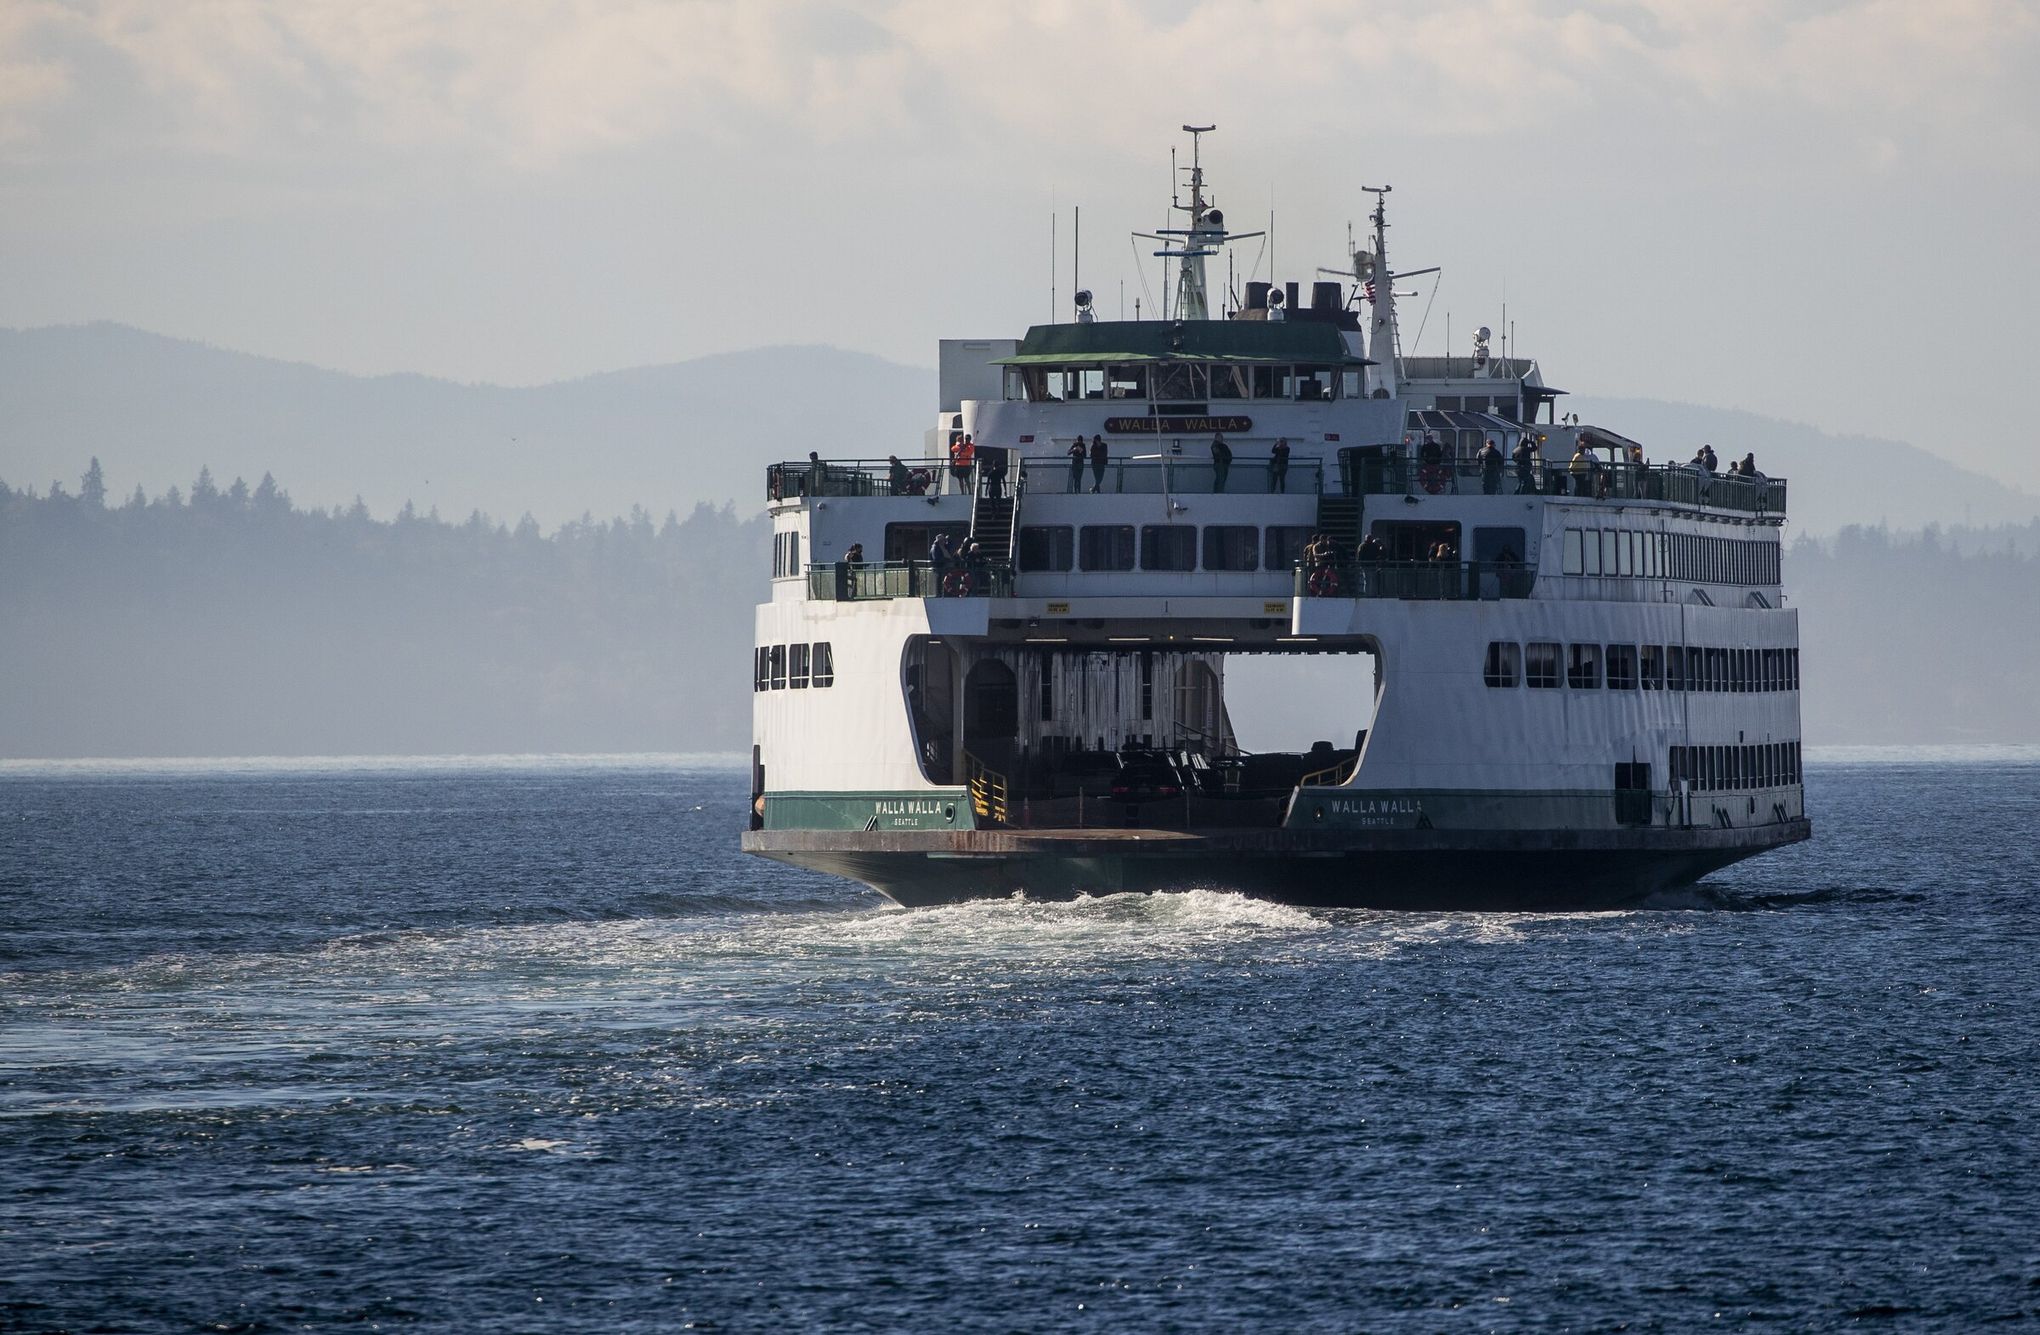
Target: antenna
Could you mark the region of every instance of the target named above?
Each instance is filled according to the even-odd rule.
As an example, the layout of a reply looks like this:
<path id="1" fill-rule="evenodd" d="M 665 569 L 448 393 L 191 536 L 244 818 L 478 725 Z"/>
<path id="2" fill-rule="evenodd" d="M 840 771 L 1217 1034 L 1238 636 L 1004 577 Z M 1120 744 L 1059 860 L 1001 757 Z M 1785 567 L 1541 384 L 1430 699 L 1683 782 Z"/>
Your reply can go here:
<path id="1" fill-rule="evenodd" d="M 1051 299 L 1050 324 L 1056 323 L 1057 318 L 1056 261 L 1057 217 L 1052 204 L 1051 221 Z"/>
<path id="2" fill-rule="evenodd" d="M 1080 257 L 1081 239 L 1081 206 L 1073 206 L 1073 244 L 1072 267 L 1072 284 L 1073 292 L 1081 291 Z M 1089 305 L 1080 301 L 1079 305 Z"/>

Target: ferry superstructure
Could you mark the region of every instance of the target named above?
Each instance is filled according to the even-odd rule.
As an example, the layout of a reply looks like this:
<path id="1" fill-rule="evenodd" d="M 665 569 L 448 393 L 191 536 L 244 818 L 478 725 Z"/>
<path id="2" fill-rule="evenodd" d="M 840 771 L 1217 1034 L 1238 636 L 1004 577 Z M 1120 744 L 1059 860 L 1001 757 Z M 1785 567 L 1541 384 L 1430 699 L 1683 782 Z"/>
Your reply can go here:
<path id="1" fill-rule="evenodd" d="M 768 470 L 773 592 L 755 614 L 751 853 L 856 878 L 909 906 L 1020 892 L 1044 897 L 1212 886 L 1306 904 L 1394 907 L 1591 907 L 1629 902 L 1810 834 L 1801 789 L 1797 618 L 1780 587 L 1785 481 L 1641 461 L 1637 443 L 1561 414 L 1536 362 L 1491 349 L 1485 328 L 1468 357 L 1401 355 L 1384 186 L 1347 282 L 1253 283 L 1212 310 L 1204 261 L 1240 235 L 1226 230 L 1193 138 L 1184 227 L 1156 235 L 1176 272 L 1168 319 L 1100 321 L 1081 292 L 1074 318 L 1009 338 L 942 342 L 939 415 L 914 458 L 787 461 Z M 1353 699 L 1325 699 L 1326 718 L 1370 714 L 1365 729 L 1284 753 L 1247 753 L 1235 738 L 1225 688 L 1229 658 L 1347 655 Z"/>

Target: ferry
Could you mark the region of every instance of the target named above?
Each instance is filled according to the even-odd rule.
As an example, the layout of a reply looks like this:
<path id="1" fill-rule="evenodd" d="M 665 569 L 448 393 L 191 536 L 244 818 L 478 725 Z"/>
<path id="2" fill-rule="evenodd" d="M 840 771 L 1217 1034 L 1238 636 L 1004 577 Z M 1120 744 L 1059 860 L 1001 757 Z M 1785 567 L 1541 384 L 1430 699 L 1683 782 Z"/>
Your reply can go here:
<path id="1" fill-rule="evenodd" d="M 1169 228 L 1148 234 L 1173 276 L 1159 318 L 1103 320 L 1089 291 L 1075 291 L 1069 317 L 1011 338 L 942 340 L 936 417 L 904 456 L 791 460 L 767 467 L 773 582 L 756 613 L 749 853 L 859 880 L 908 907 L 1018 894 L 1044 898 L 1213 887 L 1308 906 L 1524 910 L 1615 907 L 1686 886 L 1729 864 L 1811 836 L 1802 789 L 1797 616 L 1780 586 L 1787 482 L 1700 458 L 1650 463 L 1642 444 L 1565 412 L 1537 363 L 1480 328 L 1465 356 L 1404 353 L 1396 284 L 1436 270 L 1390 267 L 1387 186 L 1372 187 L 1371 229 L 1338 271 L 1214 292 L 1206 263 L 1253 234 L 1231 231 L 1201 168 L 1201 126 L 1185 126 L 1192 143 Z M 1226 669 L 1260 657 L 1257 691 L 1297 669 L 1296 699 L 1324 728 L 1286 750 L 1248 750 L 1235 735 Z"/>

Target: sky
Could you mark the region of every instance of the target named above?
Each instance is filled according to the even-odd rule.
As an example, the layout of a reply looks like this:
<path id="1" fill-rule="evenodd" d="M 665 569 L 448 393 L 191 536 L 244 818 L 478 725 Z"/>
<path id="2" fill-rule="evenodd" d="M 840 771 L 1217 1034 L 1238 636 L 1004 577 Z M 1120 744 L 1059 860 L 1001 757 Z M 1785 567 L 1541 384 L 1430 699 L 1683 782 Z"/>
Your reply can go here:
<path id="1" fill-rule="evenodd" d="M 1405 350 L 1466 352 L 1475 325 L 1506 326 L 1552 383 L 1583 395 L 1645 397 L 1728 407 L 1911 442 L 2033 490 L 2024 364 L 2040 297 L 2040 0 L 1641 0 L 1637 3 L 1057 0 L 1011 5 L 482 0 L 0 0 L 0 326 L 107 320 L 337 369 L 522 385 L 775 343 L 827 343 L 930 366 L 939 337 L 1010 336 L 1068 306 L 1072 207 L 1082 207 L 1082 277 L 1109 319 L 1161 294 L 1158 265 L 1127 234 L 1162 224 L 1179 125 L 1216 122 L 1204 162 L 1235 227 L 1274 225 L 1275 277 L 1303 281 L 1344 261 L 1345 228 L 1369 207 L 1360 185 L 1392 184 L 1390 258 L 1400 269 L 1442 265 L 1435 302 L 1406 305 Z M 1235 247 L 1237 278 L 1270 269 L 1261 241 Z"/>

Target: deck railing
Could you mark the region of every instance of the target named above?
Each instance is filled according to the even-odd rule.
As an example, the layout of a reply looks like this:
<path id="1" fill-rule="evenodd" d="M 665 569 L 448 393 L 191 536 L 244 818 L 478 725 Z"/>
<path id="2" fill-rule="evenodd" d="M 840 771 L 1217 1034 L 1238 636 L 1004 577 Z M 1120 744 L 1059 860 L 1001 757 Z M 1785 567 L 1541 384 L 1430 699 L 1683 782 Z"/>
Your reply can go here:
<path id="1" fill-rule="evenodd" d="M 1279 474 L 1268 455 L 1237 455 L 1224 472 L 1196 449 L 1183 455 L 1145 452 L 1109 458 L 1101 475 L 1087 460 L 1078 468 L 1066 456 L 1026 456 L 1009 466 L 1007 484 L 1026 494 L 1318 494 L 1324 491 L 1348 495 L 1493 494 L 1659 501 L 1773 515 L 1786 513 L 1786 479 L 1709 473 L 1684 465 L 1597 464 L 1576 472 L 1569 461 L 1547 461 L 1524 470 L 1509 462 L 1498 474 L 1485 473 L 1476 460 L 1449 460 L 1431 465 L 1402 455 L 1294 457 Z M 882 497 L 962 494 L 989 485 L 982 465 L 960 480 L 943 460 L 847 460 L 776 463 L 767 467 L 768 501 L 807 497 Z"/>
<path id="2" fill-rule="evenodd" d="M 1546 461 L 1524 470 L 1509 462 L 1497 473 L 1485 473 L 1477 461 L 1449 460 L 1430 465 L 1404 456 L 1343 460 L 1341 481 L 1348 494 L 1535 494 L 1596 499 L 1651 500 L 1715 507 L 1760 514 L 1783 514 L 1786 509 L 1786 479 L 1712 474 L 1684 465 L 1643 465 L 1598 461 L 1590 468 L 1574 470 L 1571 461 Z"/>
<path id="3" fill-rule="evenodd" d="M 1293 597 L 1380 598 L 1431 601 L 1488 601 L 1530 597 L 1535 581 L 1535 569 L 1519 563 L 1479 562 L 1372 562 L 1358 560 L 1315 565 L 1299 565 L 1294 572 Z"/>
<path id="4" fill-rule="evenodd" d="M 1012 597 L 1012 569 L 1003 563 L 949 566 L 938 572 L 928 561 L 846 562 L 812 564 L 807 567 L 808 597 L 813 600 L 844 601 L 875 599 L 943 597 Z"/>

